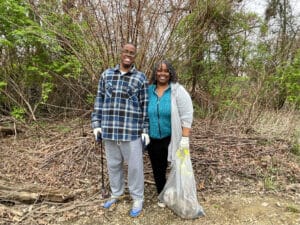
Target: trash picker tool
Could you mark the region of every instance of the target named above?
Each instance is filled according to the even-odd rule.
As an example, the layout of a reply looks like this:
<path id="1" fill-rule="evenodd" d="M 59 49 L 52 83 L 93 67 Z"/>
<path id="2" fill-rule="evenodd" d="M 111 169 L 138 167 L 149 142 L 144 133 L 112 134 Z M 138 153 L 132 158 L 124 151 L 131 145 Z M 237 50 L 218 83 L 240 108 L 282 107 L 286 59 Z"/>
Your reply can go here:
<path id="1" fill-rule="evenodd" d="M 101 195 L 103 199 L 108 198 L 109 196 L 109 192 L 106 190 L 104 182 L 104 162 L 103 157 L 104 159 L 103 154 L 104 154 L 103 151 L 103 147 L 101 133 L 97 138 L 97 140 L 96 140 L 99 145 L 100 149 L 101 163 Z"/>

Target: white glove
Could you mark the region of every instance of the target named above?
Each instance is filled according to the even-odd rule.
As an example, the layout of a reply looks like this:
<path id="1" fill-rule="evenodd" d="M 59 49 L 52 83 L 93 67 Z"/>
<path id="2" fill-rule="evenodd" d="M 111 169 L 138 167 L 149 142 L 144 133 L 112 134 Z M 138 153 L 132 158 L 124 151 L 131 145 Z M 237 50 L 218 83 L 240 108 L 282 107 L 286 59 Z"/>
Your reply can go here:
<path id="1" fill-rule="evenodd" d="M 103 138 L 101 137 L 102 129 L 100 128 L 96 128 L 94 129 L 93 130 L 93 131 L 96 141 L 100 140 Z"/>
<path id="2" fill-rule="evenodd" d="M 180 143 L 180 148 L 184 149 L 188 149 L 189 151 L 189 137 L 182 137 Z"/>
<path id="3" fill-rule="evenodd" d="M 142 143 L 146 146 L 150 143 L 150 139 L 148 134 L 144 133 L 141 134 Z"/>

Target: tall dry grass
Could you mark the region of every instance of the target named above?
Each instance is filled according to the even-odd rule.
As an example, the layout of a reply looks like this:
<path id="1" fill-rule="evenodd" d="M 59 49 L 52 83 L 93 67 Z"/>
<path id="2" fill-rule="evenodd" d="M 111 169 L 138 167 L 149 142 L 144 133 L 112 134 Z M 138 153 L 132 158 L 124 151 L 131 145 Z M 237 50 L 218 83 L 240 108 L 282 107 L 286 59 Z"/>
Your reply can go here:
<path id="1" fill-rule="evenodd" d="M 297 141 L 300 145 L 300 112 L 295 110 L 282 110 L 278 111 L 262 111 L 260 115 L 257 119 L 252 125 L 253 129 L 264 137 L 272 139 L 273 138 L 277 138 L 286 140 L 291 141 Z"/>
<path id="2" fill-rule="evenodd" d="M 292 143 L 300 146 L 300 111 L 298 110 L 285 108 L 281 110 L 275 110 L 263 109 L 258 107 L 252 110 L 249 115 L 249 111 L 245 106 L 245 110 L 237 112 L 234 109 L 230 108 L 224 112 L 221 117 L 216 118 L 209 115 L 206 116 L 205 121 L 206 121 L 203 125 L 202 129 L 211 129 L 212 125 L 213 125 L 216 132 L 225 134 L 229 132 L 236 135 L 241 136 L 247 135 L 251 133 L 256 136 L 260 136 L 267 139 L 282 139 Z"/>

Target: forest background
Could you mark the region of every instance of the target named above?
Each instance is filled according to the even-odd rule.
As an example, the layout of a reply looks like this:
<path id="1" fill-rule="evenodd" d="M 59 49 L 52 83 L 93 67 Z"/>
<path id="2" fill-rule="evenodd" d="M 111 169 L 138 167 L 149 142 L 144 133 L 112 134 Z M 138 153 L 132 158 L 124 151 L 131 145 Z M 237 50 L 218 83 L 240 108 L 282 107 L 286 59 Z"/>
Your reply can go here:
<path id="1" fill-rule="evenodd" d="M 299 72 L 300 62 L 299 15 L 289 0 L 267 0 L 264 16 L 249 11 L 245 6 L 245 1 L 228 1 L 224 0 L 204 1 L 159 1 L 77 1 L 73 0 L 55 1 L 28 1 L 9 0 L 1 1 L 0 32 L 1 63 L 0 74 L 0 115 L 10 116 L 20 122 L 36 121 L 43 116 L 56 117 L 62 113 L 78 116 L 89 112 L 93 106 L 99 75 L 105 69 L 118 63 L 121 45 L 126 42 L 132 42 L 138 46 L 137 67 L 149 77 L 154 62 L 166 57 L 174 63 L 182 83 L 188 88 L 194 100 L 197 116 L 230 120 L 238 120 L 241 126 L 248 128 L 258 119 L 264 110 L 277 110 L 281 109 L 298 110 L 300 103 L 300 78 Z"/>
<path id="2" fill-rule="evenodd" d="M 231 120 L 236 119 L 247 128 L 257 120 L 264 110 L 278 110 L 283 109 L 298 110 L 300 103 L 300 77 L 299 73 L 300 55 L 299 48 L 300 44 L 299 33 L 300 20 L 290 0 L 267 0 L 264 16 L 249 11 L 245 6 L 245 1 L 228 1 L 224 0 L 204 1 L 162 1 L 158 0 L 152 1 L 77 1 L 73 0 L 55 1 L 34 1 L 2 0 L 0 5 L 1 13 L 0 41 L 1 53 L 0 84 L 0 109 L 1 115 L 8 115 L 19 121 L 36 121 L 43 116 L 56 116 L 62 112 L 69 115 L 81 115 L 89 112 L 92 108 L 100 73 L 105 69 L 118 63 L 121 45 L 126 42 L 132 42 L 138 46 L 137 67 L 150 76 L 153 63 L 163 58 L 167 58 L 173 62 L 178 72 L 181 81 L 189 90 L 194 100 L 197 116 Z"/>
<path id="3" fill-rule="evenodd" d="M 232 126 L 242 134 L 256 134 L 269 140 L 280 139 L 288 142 L 288 150 L 294 159 L 299 161 L 300 148 L 300 17 L 294 0 L 266 0 L 261 14 L 249 11 L 248 0 L 128 0 L 124 1 L 88 0 L 0 0 L 0 48 L 1 52 L 0 71 L 0 126 L 2 137 L 9 133 L 14 135 L 14 140 L 26 130 L 39 133 L 29 140 L 34 141 L 40 138 L 40 133 L 49 134 L 48 125 L 55 121 L 63 122 L 74 119 L 81 126 L 83 135 L 83 124 L 89 124 L 90 116 L 93 106 L 99 77 L 102 71 L 119 63 L 119 57 L 122 44 L 131 42 L 137 45 L 138 53 L 135 66 L 149 77 L 154 63 L 163 58 L 167 58 L 174 64 L 180 81 L 188 90 L 192 97 L 195 111 L 195 117 L 210 127 L 216 125 L 221 132 Z M 72 132 L 72 128 L 57 124 L 62 133 Z M 264 181 L 273 187 L 273 179 Z M 8 165 L 3 160 L 1 169 Z M 0 179 L 7 178 L 4 172 Z M 194 130 L 205 128 L 198 126 Z M 52 155 L 59 155 L 60 151 Z"/>

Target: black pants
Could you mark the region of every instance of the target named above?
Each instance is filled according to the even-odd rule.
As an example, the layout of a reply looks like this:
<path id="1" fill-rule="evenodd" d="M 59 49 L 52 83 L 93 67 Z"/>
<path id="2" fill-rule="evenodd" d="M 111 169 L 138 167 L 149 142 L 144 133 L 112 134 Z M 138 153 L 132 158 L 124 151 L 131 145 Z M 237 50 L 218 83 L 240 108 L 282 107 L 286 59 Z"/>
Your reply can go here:
<path id="1" fill-rule="evenodd" d="M 158 195 L 161 191 L 162 191 L 165 185 L 166 181 L 166 174 L 168 163 L 167 159 L 168 155 L 168 148 L 170 141 L 171 137 L 170 136 L 162 139 L 150 139 L 150 143 L 147 147 L 147 148 L 151 163 L 155 182 Z"/>

